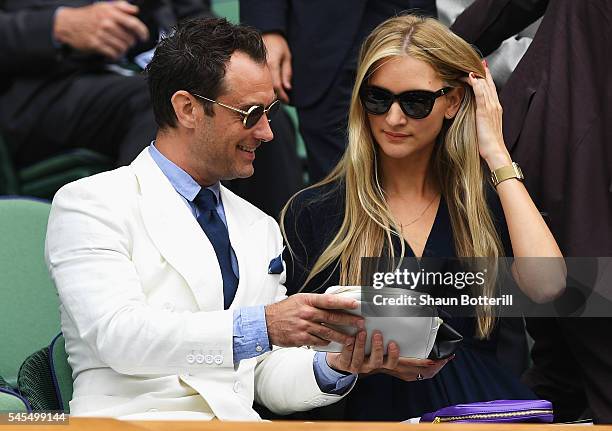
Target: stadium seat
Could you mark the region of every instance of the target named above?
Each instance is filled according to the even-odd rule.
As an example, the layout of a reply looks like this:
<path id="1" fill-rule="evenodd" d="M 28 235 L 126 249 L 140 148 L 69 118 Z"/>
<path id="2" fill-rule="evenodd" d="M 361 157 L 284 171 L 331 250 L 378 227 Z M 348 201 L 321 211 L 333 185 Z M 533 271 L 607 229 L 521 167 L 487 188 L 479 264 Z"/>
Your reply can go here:
<path id="1" fill-rule="evenodd" d="M 0 195 L 20 195 L 51 199 L 57 190 L 66 183 L 113 168 L 113 161 L 107 157 L 86 149 L 74 149 L 53 156 L 22 169 L 16 169 L 12 161 L 10 147 L 0 135 Z"/>
<path id="2" fill-rule="evenodd" d="M 27 399 L 30 404 L 33 411 L 57 411 L 61 410 L 61 406 L 56 394 L 51 370 L 50 359 L 50 350 L 48 346 L 30 355 L 23 363 L 20 368 L 18 376 L 18 388 L 21 395 Z"/>
<path id="3" fill-rule="evenodd" d="M 49 276 L 44 260 L 44 244 L 50 204 L 39 200 L 19 198 L 0 198 L 0 237 L 3 245 L 0 250 L 0 344 L 0 375 L 4 377 L 10 386 L 16 387 L 18 371 L 24 359 L 45 346 L 60 332 L 59 309 L 59 302 L 56 290 Z"/>
<path id="4" fill-rule="evenodd" d="M 11 388 L 7 386 L 3 386 L 3 382 L 0 376 L 0 414 L 3 414 L 11 412 L 28 412 L 32 411 L 32 410 L 27 400 Z"/>
<path id="5" fill-rule="evenodd" d="M 68 356 L 65 347 L 65 341 L 63 336 L 60 332 L 54 339 L 49 347 L 50 351 L 50 362 L 54 388 L 60 407 L 66 413 L 70 413 L 69 403 L 72 398 L 73 392 L 73 388 L 72 369 L 68 362 Z"/>

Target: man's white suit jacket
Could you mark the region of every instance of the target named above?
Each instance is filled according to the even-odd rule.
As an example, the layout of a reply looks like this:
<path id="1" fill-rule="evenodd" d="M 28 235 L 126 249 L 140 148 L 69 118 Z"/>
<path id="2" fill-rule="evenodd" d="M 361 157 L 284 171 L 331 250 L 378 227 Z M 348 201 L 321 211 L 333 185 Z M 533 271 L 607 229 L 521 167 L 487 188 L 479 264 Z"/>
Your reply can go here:
<path id="1" fill-rule="evenodd" d="M 268 274 L 269 262 L 282 252 L 282 239 L 278 226 L 273 219 L 222 186 L 221 192 L 231 243 L 237 257 L 240 275 L 236 296 L 229 310 L 223 310 L 222 277 L 213 247 L 190 210 L 145 149 L 131 165 L 83 179 L 64 186 L 54 198 L 47 231 L 46 256 L 48 267 L 59 292 L 61 323 L 74 380 L 74 394 L 70 405 L 72 414 L 94 416 L 177 415 L 230 420 L 259 420 L 252 406 L 254 399 L 278 414 L 306 410 L 338 401 L 341 397 L 320 392 L 313 373 L 313 351 L 305 348 L 282 348 L 233 365 L 233 309 L 245 306 L 271 303 L 285 298 L 284 274 Z"/>

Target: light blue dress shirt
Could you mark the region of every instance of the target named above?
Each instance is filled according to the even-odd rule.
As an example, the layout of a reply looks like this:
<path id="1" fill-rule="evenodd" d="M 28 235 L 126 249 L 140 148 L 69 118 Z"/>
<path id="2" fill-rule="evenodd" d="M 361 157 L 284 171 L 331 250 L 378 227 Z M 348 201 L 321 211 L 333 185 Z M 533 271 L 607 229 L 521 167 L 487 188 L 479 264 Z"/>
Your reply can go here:
<path id="1" fill-rule="evenodd" d="M 257 356 L 271 350 L 267 332 L 264 305 L 259 305 L 234 309 L 233 320 L 233 354 L 234 362 L 238 363 L 242 360 Z M 201 190 L 201 186 L 187 173 L 159 152 L 153 142 L 149 147 L 149 152 L 151 156 L 195 217 L 199 217 L 199 211 L 193 200 Z M 356 377 L 356 375 L 340 373 L 330 368 L 323 352 L 317 352 L 314 357 L 313 366 L 315 377 L 320 389 L 324 392 L 332 394 L 343 394 L 349 389 Z M 220 184 L 216 183 L 207 188 L 214 192 L 217 199 L 216 211 L 227 228 L 227 222 L 220 194 Z M 239 270 L 235 252 L 231 248 L 231 262 L 234 273 L 239 279 Z"/>

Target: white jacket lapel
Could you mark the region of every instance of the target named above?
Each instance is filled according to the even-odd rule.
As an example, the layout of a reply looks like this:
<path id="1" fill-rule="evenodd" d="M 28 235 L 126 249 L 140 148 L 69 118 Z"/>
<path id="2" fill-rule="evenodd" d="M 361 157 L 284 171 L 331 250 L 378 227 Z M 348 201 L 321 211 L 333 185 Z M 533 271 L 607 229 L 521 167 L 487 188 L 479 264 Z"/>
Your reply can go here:
<path id="1" fill-rule="evenodd" d="M 218 310 L 223 308 L 222 278 L 214 249 L 187 206 L 151 157 L 146 148 L 132 164 L 140 185 L 140 204 L 144 225 L 153 242 L 163 256 L 183 277 L 191 289 L 201 310 Z"/>
<path id="2" fill-rule="evenodd" d="M 227 223 L 231 245 L 237 258 L 239 270 L 239 285 L 233 302 L 230 308 L 238 308 L 247 302 L 248 292 L 248 285 L 247 281 L 253 279 L 250 275 L 251 267 L 249 263 L 248 257 L 256 251 L 250 248 L 253 242 L 253 238 L 249 238 L 249 229 L 254 220 L 249 220 L 246 215 L 245 211 L 241 211 L 240 205 L 243 204 L 238 197 L 222 186 L 221 189 L 221 198 L 223 205 Z"/>

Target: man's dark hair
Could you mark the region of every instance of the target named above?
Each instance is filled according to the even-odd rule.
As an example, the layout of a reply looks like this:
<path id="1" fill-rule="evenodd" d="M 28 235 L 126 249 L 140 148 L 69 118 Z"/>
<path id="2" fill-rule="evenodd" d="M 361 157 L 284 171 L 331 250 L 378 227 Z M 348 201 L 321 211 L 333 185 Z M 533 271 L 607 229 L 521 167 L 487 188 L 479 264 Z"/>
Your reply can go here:
<path id="1" fill-rule="evenodd" d="M 196 18 L 180 23 L 172 34 L 160 41 L 153 57 L 146 70 L 153 109 L 156 121 L 160 129 L 176 126 L 177 119 L 170 99 L 176 91 L 183 90 L 201 95 L 215 100 L 224 90 L 223 86 L 226 68 L 232 54 L 237 50 L 246 54 L 258 64 L 266 64 L 266 52 L 260 33 L 254 28 L 232 24 L 225 19 L 209 18 Z M 208 115 L 213 115 L 212 103 L 201 100 Z"/>

